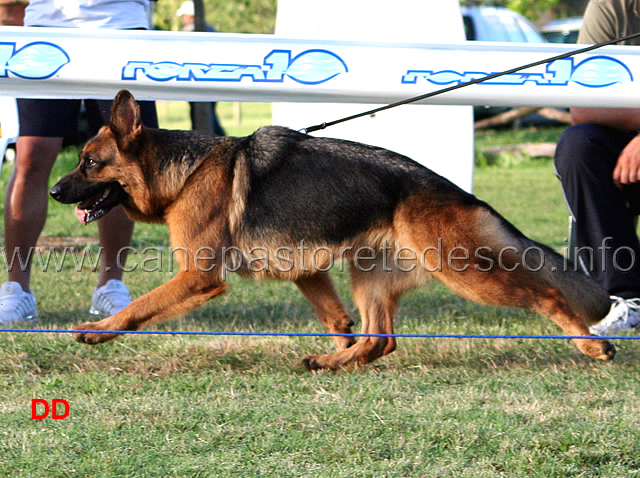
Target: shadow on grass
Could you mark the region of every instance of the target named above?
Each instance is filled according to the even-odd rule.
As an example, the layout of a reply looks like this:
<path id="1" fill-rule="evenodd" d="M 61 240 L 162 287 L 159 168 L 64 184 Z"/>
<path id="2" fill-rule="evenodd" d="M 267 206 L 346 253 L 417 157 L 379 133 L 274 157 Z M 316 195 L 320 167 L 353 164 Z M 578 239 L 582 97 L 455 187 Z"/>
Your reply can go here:
<path id="1" fill-rule="evenodd" d="M 308 353 L 332 353 L 334 349 L 331 338 L 309 337 L 165 336 L 122 336 L 108 343 L 92 346 L 76 343 L 69 334 L 45 334 L 31 336 L 1 337 L 5 360 L 0 371 L 8 372 L 18 365 L 21 372 L 29 371 L 34 374 L 53 373 L 94 373 L 112 375 L 130 375 L 153 380 L 184 373 L 244 373 L 254 375 L 279 373 L 286 375 L 307 373 L 299 360 Z M 528 374 L 533 373 L 552 374 L 567 370 L 605 372 L 612 367 L 619 371 L 624 368 L 633 374 L 640 357 L 640 353 L 635 343 L 617 341 L 618 355 L 613 362 L 603 363 L 584 356 L 567 340 L 473 339 L 437 339 L 405 338 L 399 340 L 398 349 L 392 354 L 366 366 L 353 365 L 338 373 L 377 375 L 427 374 L 447 371 L 465 381 L 469 374 L 499 375 L 503 373 Z M 314 328 L 313 324 L 299 322 L 306 328 Z"/>
<path id="2" fill-rule="evenodd" d="M 36 371 L 94 370 L 139 375 L 164 376 L 168 374 L 200 371 L 270 373 L 277 370 L 288 374 L 305 372 L 299 360 L 305 355 L 334 352 L 333 341 L 328 337 L 218 336 L 126 335 L 106 344 L 91 346 L 76 343 L 70 334 L 44 334 L 1 336 L 6 345 L 10 340 L 15 353 L 32 362 Z M 436 369 L 465 370 L 480 373 L 492 373 L 501 369 L 522 370 L 553 370 L 559 368 L 600 368 L 610 366 L 583 356 L 569 339 L 513 339 L 399 338 L 397 351 L 367 366 L 350 366 L 346 373 L 396 373 L 412 370 L 425 372 Z M 292 284 L 247 282 L 236 288 L 238 293 L 225 296 L 191 312 L 187 316 L 151 326 L 145 330 L 281 333 L 325 333 L 324 329 L 311 308 Z M 399 308 L 394 329 L 399 334 L 465 334 L 562 335 L 555 325 L 546 319 L 528 311 L 480 306 L 453 295 L 443 286 L 435 284 L 428 288 L 408 294 Z M 80 323 L 95 320 L 83 307 L 42 313 L 37 329 L 71 329 Z M 640 358 L 640 353 L 635 341 L 617 341 L 618 355 L 611 366 L 631 368 Z M 354 332 L 359 332 L 358 314 L 352 303 L 346 301 L 346 307 L 356 321 Z"/>

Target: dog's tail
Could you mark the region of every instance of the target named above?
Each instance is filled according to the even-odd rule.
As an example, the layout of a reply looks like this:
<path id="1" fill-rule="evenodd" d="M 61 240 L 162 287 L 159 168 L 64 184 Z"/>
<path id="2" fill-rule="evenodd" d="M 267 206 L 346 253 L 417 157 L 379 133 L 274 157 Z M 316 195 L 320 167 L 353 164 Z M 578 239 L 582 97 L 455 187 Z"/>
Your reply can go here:
<path id="1" fill-rule="evenodd" d="M 540 259 L 530 272 L 531 276 L 539 275 L 538 280 L 550 288 L 554 288 L 560 291 L 567 301 L 572 310 L 578 315 L 589 325 L 601 320 L 609 311 L 611 303 L 608 292 L 575 265 L 550 248 L 522 235 L 521 240 L 523 251 L 534 249 L 539 251 Z"/>
<path id="2" fill-rule="evenodd" d="M 610 300 L 608 292 L 567 259 L 549 247 L 527 237 L 489 206 L 483 203 L 484 208 L 490 215 L 489 219 L 486 213 L 480 213 L 484 218 L 483 223 L 485 232 L 487 224 L 494 223 L 502 232 L 497 238 L 499 266 L 509 273 L 516 273 L 513 277 L 521 287 L 529 288 L 528 284 L 534 284 L 534 288 L 541 287 L 559 292 L 558 302 L 565 300 L 570 309 L 588 325 L 598 321 L 607 314 L 610 308 Z M 535 305 L 531 307 L 525 303 L 524 307 L 538 309 Z M 522 271 L 522 276 L 516 272 Z"/>
<path id="3" fill-rule="evenodd" d="M 464 200 L 446 201 L 430 204 L 424 196 L 411 204 L 397 217 L 396 230 L 405 232 L 404 238 L 421 251 L 440 250 L 441 264 L 428 261 L 437 255 L 433 253 L 424 254 L 425 264 L 433 274 L 453 290 L 463 296 L 480 303 L 528 308 L 551 319 L 572 335 L 588 332 L 586 326 L 600 320 L 609 310 L 610 302 L 607 292 L 594 281 L 552 249 L 528 238 L 487 204 L 469 195 Z M 409 221 L 412 225 L 403 228 L 403 221 Z"/>

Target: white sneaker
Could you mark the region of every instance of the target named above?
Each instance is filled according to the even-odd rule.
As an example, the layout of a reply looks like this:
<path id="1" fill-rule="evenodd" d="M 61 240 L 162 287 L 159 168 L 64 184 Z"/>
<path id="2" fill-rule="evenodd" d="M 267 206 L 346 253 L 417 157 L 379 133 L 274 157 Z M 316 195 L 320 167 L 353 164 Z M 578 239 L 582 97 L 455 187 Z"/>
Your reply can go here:
<path id="1" fill-rule="evenodd" d="M 38 317 L 36 298 L 31 290 L 27 294 L 19 283 L 10 281 L 3 284 L 0 288 L 0 325 L 7 325 L 35 321 Z"/>
<path id="2" fill-rule="evenodd" d="M 613 295 L 610 299 L 614 300 L 609 313 L 598 323 L 590 327 L 589 330 L 592 334 L 599 336 L 610 335 L 615 332 L 632 328 L 640 328 L 640 299 L 624 299 Z"/>
<path id="3" fill-rule="evenodd" d="M 92 304 L 90 310 L 90 314 L 106 317 L 116 314 L 122 310 L 131 303 L 130 295 L 129 291 L 123 282 L 119 280 L 113 279 L 108 281 L 105 285 L 95 289 L 92 300 Z"/>

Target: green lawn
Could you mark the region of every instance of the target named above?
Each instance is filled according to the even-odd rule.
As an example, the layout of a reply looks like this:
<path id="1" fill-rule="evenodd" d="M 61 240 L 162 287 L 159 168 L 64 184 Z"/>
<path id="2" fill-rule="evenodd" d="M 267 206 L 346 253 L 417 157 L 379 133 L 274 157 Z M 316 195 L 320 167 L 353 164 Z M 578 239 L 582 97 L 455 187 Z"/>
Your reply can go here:
<path id="1" fill-rule="evenodd" d="M 336 373 L 307 373 L 298 361 L 303 354 L 333 350 L 329 338 L 165 336 L 127 336 L 95 348 L 76 343 L 67 335 L 1 333 L 0 338 L 0 476 L 25 477 L 259 477 L 626 477 L 640 475 L 639 348 L 634 341 L 617 342 L 618 355 L 612 363 L 598 363 L 582 356 L 568 340 L 401 339 L 397 352 L 370 365 Z M 218 330 L 272 332 L 323 332 L 311 309 L 292 284 L 275 282 L 254 283 L 231 277 L 231 292 L 184 317 L 158 326 L 166 330 Z M 475 191 L 530 236 L 562 250 L 567 233 L 567 212 L 551 162 L 530 160 L 507 168 L 481 167 L 475 171 Z M 453 295 L 437 282 L 407 295 L 397 311 L 397 333 L 425 333 L 558 334 L 554 324 L 529 312 L 478 306 Z M 96 275 L 67 263 L 61 272 L 34 270 L 33 286 L 38 296 L 42 328 L 66 328 L 87 319 L 88 302 Z M 96 237 L 96 225 L 79 226 L 71 207 L 51 202 L 45 236 Z M 67 399 L 71 414 L 65 420 L 32 420 L 31 399 Z M 135 297 L 166 281 L 172 274 L 168 270 L 146 273 L 136 270 L 126 276 Z M 167 232 L 161 225 L 137 225 L 133 247 L 167 247 Z M 233 124 L 233 105 L 220 105 L 220 114 L 231 135 L 263 121 L 265 107 L 243 111 L 242 117 L 252 125 Z M 77 152 L 68 149 L 57 165 L 52 181 L 74 165 Z M 334 275 L 349 310 L 355 312 L 344 273 Z M 502 134 L 502 142 L 522 142 L 508 131 Z M 3 189 L 11 167 L 4 167 L 1 180 Z M 129 264 L 143 259 L 134 255 Z"/>
<path id="2" fill-rule="evenodd" d="M 227 135 L 232 136 L 242 136 L 249 135 L 259 127 L 271 124 L 271 108 L 270 104 L 262 103 L 232 103 L 224 102 L 217 104 L 216 109 L 217 115 Z M 191 127 L 188 117 L 189 105 L 185 102 L 158 102 L 157 106 L 160 123 L 160 127 L 170 129 L 188 129 Z"/>

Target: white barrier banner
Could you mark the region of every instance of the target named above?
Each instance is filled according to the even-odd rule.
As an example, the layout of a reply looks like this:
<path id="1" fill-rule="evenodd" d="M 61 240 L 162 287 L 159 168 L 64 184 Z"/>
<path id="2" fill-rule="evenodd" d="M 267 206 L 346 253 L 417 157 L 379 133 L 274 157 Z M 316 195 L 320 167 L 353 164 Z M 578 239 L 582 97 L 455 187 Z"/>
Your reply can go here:
<path id="1" fill-rule="evenodd" d="M 455 44 L 401 44 L 299 39 L 265 35 L 202 33 L 0 27 L 0 95 L 45 98 L 112 98 L 119 89 L 128 88 L 140 99 L 192 100 L 197 101 L 338 102 L 387 104 L 558 55 L 573 49 L 575 45 L 467 42 Z M 611 46 L 574 57 L 560 60 L 431 98 L 422 103 L 522 106 L 581 106 L 640 107 L 640 97 L 637 93 L 640 79 L 640 47 Z"/>

